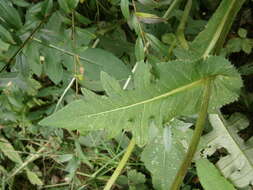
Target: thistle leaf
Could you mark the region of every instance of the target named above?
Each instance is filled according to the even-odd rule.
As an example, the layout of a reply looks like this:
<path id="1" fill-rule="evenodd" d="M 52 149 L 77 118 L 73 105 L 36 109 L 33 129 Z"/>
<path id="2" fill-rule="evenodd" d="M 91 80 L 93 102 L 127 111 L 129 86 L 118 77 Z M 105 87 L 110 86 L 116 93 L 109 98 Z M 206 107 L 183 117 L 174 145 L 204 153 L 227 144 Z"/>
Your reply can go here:
<path id="1" fill-rule="evenodd" d="M 210 102 L 209 112 L 214 112 L 220 107 L 237 99 L 239 90 L 242 84 L 239 74 L 227 60 L 221 57 L 212 56 L 207 59 L 193 62 L 177 61 L 166 62 L 157 64 L 154 71 L 156 78 L 151 75 L 149 66 L 140 62 L 133 77 L 135 89 L 130 90 L 120 91 L 116 82 L 109 77 L 105 77 L 106 73 L 102 73 L 102 77 L 107 79 L 102 81 L 108 96 L 100 96 L 87 90 L 84 94 L 84 99 L 75 101 L 56 113 L 41 121 L 40 124 L 80 131 L 80 132 L 106 129 L 110 137 L 117 135 L 122 129 L 131 130 L 138 145 L 142 146 L 146 144 L 148 140 L 148 127 L 153 121 L 158 128 L 162 127 L 163 123 L 179 115 L 196 114 L 199 108 L 202 97 L 202 93 L 207 79 L 212 79 L 211 87 L 212 91 Z M 107 87 L 113 84 L 113 87 Z"/>

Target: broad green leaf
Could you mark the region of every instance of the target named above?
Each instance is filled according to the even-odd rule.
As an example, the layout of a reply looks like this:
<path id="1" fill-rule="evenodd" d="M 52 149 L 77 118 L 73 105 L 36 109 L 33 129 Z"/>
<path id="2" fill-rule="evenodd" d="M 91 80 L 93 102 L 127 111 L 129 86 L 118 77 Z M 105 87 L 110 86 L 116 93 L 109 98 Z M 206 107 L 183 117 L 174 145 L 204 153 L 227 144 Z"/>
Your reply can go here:
<path id="1" fill-rule="evenodd" d="M 25 53 L 27 60 L 27 61 L 32 71 L 38 76 L 40 76 L 42 72 L 42 68 L 43 66 L 40 60 L 39 48 L 38 44 L 32 43 L 28 45 L 26 51 L 25 49 Z"/>
<path id="2" fill-rule="evenodd" d="M 123 16 L 127 19 L 131 18 L 130 17 L 129 4 L 129 0 L 121 0 L 121 1 L 120 5 Z"/>
<path id="3" fill-rule="evenodd" d="M 83 77 L 88 77 L 82 83 L 87 87 L 91 89 L 98 90 L 102 90 L 102 86 L 100 80 L 100 72 L 103 71 L 109 74 L 122 83 L 124 81 L 129 77 L 130 71 L 121 60 L 109 52 L 98 48 L 89 48 L 84 51 L 79 53 L 80 57 L 81 64 L 84 68 L 85 72 Z"/>
<path id="4" fill-rule="evenodd" d="M 0 18 L 4 20 L 6 24 L 15 29 L 19 29 L 21 28 L 23 24 L 22 23 L 21 18 L 17 10 L 14 8 L 9 0 L 1 0 L 0 3 Z"/>
<path id="5" fill-rule="evenodd" d="M 45 55 L 44 68 L 45 74 L 47 74 L 52 81 L 56 84 L 57 84 L 62 80 L 63 74 L 63 68 L 61 62 L 61 58 L 59 52 L 58 52 L 54 50 L 49 49 L 45 49 L 44 51 Z"/>
<path id="6" fill-rule="evenodd" d="M 221 57 L 212 56 L 205 60 L 200 60 L 196 62 L 174 61 L 157 64 L 154 72 L 158 78 L 153 79 L 148 66 L 140 62 L 133 78 L 135 89 L 125 91 L 114 85 L 114 88 L 106 88 L 112 84 L 117 82 L 113 79 L 103 80 L 108 78 L 106 74 L 102 72 L 101 80 L 106 91 L 109 97 L 103 96 L 99 96 L 94 93 L 87 90 L 84 94 L 84 99 L 75 101 L 56 113 L 40 122 L 41 125 L 47 125 L 75 130 L 76 129 L 82 132 L 87 131 L 106 129 L 112 138 L 119 133 L 123 128 L 132 131 L 137 143 L 143 146 L 148 140 L 148 128 L 151 122 L 155 122 L 157 127 L 161 128 L 164 122 L 168 121 L 174 117 L 179 115 L 196 114 L 199 108 L 206 79 L 209 78 L 212 80 L 211 87 L 212 93 L 210 103 L 209 112 L 214 112 L 220 107 L 237 99 L 239 90 L 242 84 L 239 74 L 227 60 Z"/>
<path id="7" fill-rule="evenodd" d="M 253 146 L 248 145 L 244 142 L 242 138 L 239 138 L 238 131 L 248 126 L 247 120 L 241 115 L 235 115 L 230 117 L 232 117 L 227 123 L 220 115 L 211 114 L 209 119 L 214 129 L 209 133 L 202 138 L 206 141 L 206 148 L 201 151 L 202 155 L 206 156 L 208 155 L 212 155 L 216 150 L 220 148 L 225 148 L 229 154 L 220 159 L 216 164 L 225 178 L 228 178 L 235 186 L 239 188 L 243 188 L 253 184 Z"/>
<path id="8" fill-rule="evenodd" d="M 190 124 L 177 120 L 172 121 L 168 126 L 172 132 L 172 142 L 168 150 L 167 146 L 164 141 L 164 135 L 155 128 L 152 129 L 152 127 L 149 129 L 152 136 L 154 137 L 151 142 L 146 145 L 143 152 L 142 151 L 141 159 L 144 163 L 145 167 L 151 172 L 153 185 L 154 185 L 155 189 L 160 190 L 168 190 L 171 186 L 174 179 L 186 153 L 188 144 L 192 135 L 192 131 L 187 130 L 191 124 Z"/>
<path id="9" fill-rule="evenodd" d="M 206 159 L 199 159 L 201 160 L 197 160 L 196 164 L 198 177 L 199 177 L 201 185 L 202 185 L 205 190 L 221 189 L 224 190 L 235 190 L 235 189 L 232 184 L 228 181 L 222 176 L 217 168 L 210 162 Z"/>

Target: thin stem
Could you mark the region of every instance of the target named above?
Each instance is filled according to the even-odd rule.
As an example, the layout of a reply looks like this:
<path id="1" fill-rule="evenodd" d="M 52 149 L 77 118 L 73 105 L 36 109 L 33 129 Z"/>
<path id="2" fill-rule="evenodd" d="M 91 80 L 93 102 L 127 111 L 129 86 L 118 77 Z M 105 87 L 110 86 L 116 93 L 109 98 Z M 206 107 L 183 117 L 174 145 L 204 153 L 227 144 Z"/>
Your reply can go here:
<path id="1" fill-rule="evenodd" d="M 44 154 L 40 154 L 44 152 L 48 149 L 48 148 L 51 142 L 51 140 L 49 140 L 49 142 L 42 146 L 36 153 L 37 154 L 31 154 L 31 156 L 28 156 L 25 161 L 25 162 L 22 163 L 19 167 L 15 168 L 7 178 L 6 181 L 10 180 L 10 179 L 22 170 L 30 163 L 42 156 Z"/>
<path id="2" fill-rule="evenodd" d="M 186 39 L 185 38 L 184 32 L 187 21 L 192 5 L 192 0 L 188 0 L 183 13 L 182 17 L 180 21 L 180 23 L 177 30 L 177 35 L 178 39 L 181 44 L 181 45 L 184 49 L 188 49 L 189 47 Z"/>
<path id="3" fill-rule="evenodd" d="M 134 149 L 135 145 L 134 139 L 131 139 L 131 140 L 122 159 L 121 160 L 113 174 L 107 183 L 104 189 L 105 190 L 110 190 L 110 189 L 115 182 L 118 177 L 119 176 L 127 161 L 131 154 L 133 149 Z M 130 75 L 124 85 L 123 88 L 125 90 L 129 84 L 130 81 L 132 77 Z M 132 70 L 132 74 L 133 73 L 135 72 L 138 65 L 138 63 L 137 62 Z"/>
<path id="4" fill-rule="evenodd" d="M 67 92 L 71 87 L 75 80 L 75 78 L 74 76 L 62 94 L 56 105 L 54 112 L 55 112 L 59 109 L 58 108 L 64 97 Z"/>
<path id="5" fill-rule="evenodd" d="M 22 50 L 26 45 L 33 37 L 38 30 L 39 32 L 39 30 L 42 26 L 47 21 L 51 14 L 49 15 L 47 15 L 38 25 L 31 33 L 21 45 L 18 49 L 9 60 L 7 64 L 2 68 L 0 72 L 1 72 L 5 69 L 9 67 L 9 66 L 16 57 Z"/>
<path id="6" fill-rule="evenodd" d="M 191 142 L 189 147 L 187 153 L 174 181 L 170 190 L 178 190 L 183 181 L 185 175 L 187 171 L 187 170 L 191 163 L 194 155 L 196 151 L 197 147 L 199 143 L 200 139 L 204 126 L 207 115 L 208 108 L 211 92 L 210 86 L 211 80 L 212 79 L 207 79 L 204 91 L 203 98 L 201 106 L 199 113 L 199 115 Z"/>
<path id="7" fill-rule="evenodd" d="M 165 13 L 163 17 L 163 18 L 168 19 L 172 12 L 175 8 L 181 1 L 182 0 L 174 0 Z"/>
<path id="8" fill-rule="evenodd" d="M 146 47 L 147 40 L 146 39 L 145 33 L 142 28 L 141 24 L 138 18 L 138 17 L 135 16 L 137 20 L 138 28 L 139 28 L 141 37 Z M 135 3 L 135 2 L 136 1 L 132 0 L 132 4 L 134 9 L 134 15 L 136 15 L 137 9 Z"/>
<path id="9" fill-rule="evenodd" d="M 35 38 L 33 38 L 33 40 L 41 44 L 42 45 L 46 46 L 59 51 L 64 53 L 70 56 L 78 56 L 80 60 L 82 60 L 92 64 L 96 64 L 96 62 L 92 62 L 94 61 L 88 59 L 84 57 L 82 57 L 77 54 L 66 50 L 51 44 L 47 44 L 43 42 L 39 39 Z"/>
<path id="10" fill-rule="evenodd" d="M 104 188 L 104 190 L 110 190 L 113 185 L 123 169 L 127 162 L 135 146 L 135 142 L 134 139 L 131 139 L 131 140 L 122 159 L 121 160 L 113 174 L 109 180 Z"/>

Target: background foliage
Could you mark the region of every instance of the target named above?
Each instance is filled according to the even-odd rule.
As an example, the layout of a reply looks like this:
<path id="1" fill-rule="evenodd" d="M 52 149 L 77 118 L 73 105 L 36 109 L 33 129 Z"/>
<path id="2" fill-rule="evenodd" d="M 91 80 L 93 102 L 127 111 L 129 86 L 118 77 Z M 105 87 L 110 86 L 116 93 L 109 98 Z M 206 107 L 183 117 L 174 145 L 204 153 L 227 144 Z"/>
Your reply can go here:
<path id="1" fill-rule="evenodd" d="M 225 81 L 222 86 L 213 87 L 217 90 L 211 102 L 211 108 L 217 104 L 218 108 L 238 98 L 236 102 L 222 107 L 220 118 L 210 115 L 210 122 L 206 123 L 203 139 L 210 147 L 201 146 L 199 155 L 208 157 L 209 161 L 201 160 L 190 168 L 181 189 L 208 189 L 211 185 L 206 179 L 204 170 L 212 171 L 214 179 L 228 188 L 250 189 L 253 182 L 252 175 L 253 170 L 252 151 L 252 79 L 253 73 L 252 60 L 253 34 L 252 1 L 246 1 L 232 24 L 227 21 L 226 25 L 232 25 L 231 29 L 222 31 L 228 37 L 219 39 L 213 53 L 217 53 L 215 49 L 222 49 L 219 53 L 223 58 L 211 57 L 206 60 L 221 59 L 209 63 L 211 68 L 207 69 L 206 63 L 184 64 L 192 56 L 197 59 L 207 52 L 202 46 L 211 42 L 216 33 L 209 28 L 219 28 L 214 24 L 224 18 L 225 11 L 210 19 L 220 4 L 219 0 L 211 1 L 197 0 L 192 2 L 191 10 L 183 25 L 186 1 L 179 1 L 170 13 L 167 8 L 177 0 L 142 0 L 136 1 L 120 0 L 0 0 L 0 133 L 0 172 L 1 189 L 54 189 L 58 190 L 69 189 L 102 189 L 122 156 L 131 136 L 128 131 L 131 125 L 121 125 L 127 121 L 140 122 L 140 118 L 124 117 L 125 113 L 113 114 L 111 120 L 102 118 L 95 124 L 98 129 L 101 125 L 110 127 L 111 131 L 83 130 L 82 133 L 37 124 L 43 119 L 69 104 L 77 108 L 72 112 L 71 107 L 63 108 L 70 113 L 55 120 L 60 125 L 65 124 L 80 130 L 82 123 L 74 122 L 79 115 L 76 110 L 84 111 L 79 101 L 83 94 L 89 101 L 91 109 L 105 109 L 153 97 L 160 93 L 208 76 L 212 74 L 225 74 L 234 80 L 233 86 Z M 192 96 L 175 96 L 173 101 L 175 109 L 169 117 L 165 108 L 163 114 L 169 120 L 181 112 L 180 116 L 161 131 L 157 131 L 157 123 L 162 128 L 162 118 L 157 117 L 157 105 L 151 104 L 145 116 L 153 119 L 143 124 L 153 136 L 148 137 L 136 128 L 133 134 L 139 136 L 144 135 L 137 141 L 139 145 L 147 144 L 144 151 L 139 147 L 135 149 L 124 171 L 115 184 L 115 189 L 165 189 L 169 182 L 168 177 L 175 174 L 173 166 L 179 164 L 185 152 L 185 143 L 189 142 L 196 119 L 196 111 L 188 111 L 193 109 L 197 110 L 200 100 L 190 97 L 200 97 L 199 91 L 193 89 Z M 136 62 L 140 63 L 128 86 L 128 93 L 122 90 Z M 126 119 L 116 126 L 111 125 L 121 116 Z M 191 42 L 186 52 L 183 47 L 184 39 Z M 240 72 L 244 85 L 240 92 L 241 81 L 235 69 Z M 183 100 L 189 102 L 195 99 L 195 104 L 177 104 Z M 156 63 L 172 61 L 177 58 L 182 61 L 173 61 L 168 64 L 162 63 L 157 67 Z M 143 108 L 139 108 L 130 113 L 136 116 Z M 219 97 L 227 97 L 233 92 L 230 100 L 219 99 Z M 168 76 L 175 76 L 174 84 Z M 182 106 L 191 107 L 182 112 Z M 153 140 L 154 144 L 148 144 L 148 138 Z M 166 167 L 171 169 L 169 173 L 164 172 Z M 110 98 L 100 97 L 106 93 Z M 210 162 L 217 165 L 218 172 Z M 223 166 L 230 162 L 229 169 Z M 235 66 L 231 68 L 227 59 Z M 189 71 L 197 71 L 194 75 Z M 216 80 L 224 80 L 218 76 Z M 173 161 L 173 165 L 165 164 Z M 229 18 L 235 17 L 234 12 Z M 108 137 L 114 137 L 111 141 Z M 246 177 L 241 178 L 245 173 Z"/>

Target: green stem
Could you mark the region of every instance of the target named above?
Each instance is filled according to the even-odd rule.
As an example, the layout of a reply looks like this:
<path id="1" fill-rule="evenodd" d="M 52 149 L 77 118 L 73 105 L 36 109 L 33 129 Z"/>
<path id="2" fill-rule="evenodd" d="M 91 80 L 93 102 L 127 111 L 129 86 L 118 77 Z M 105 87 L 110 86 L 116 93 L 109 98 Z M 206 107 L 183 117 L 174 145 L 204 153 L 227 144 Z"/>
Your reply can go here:
<path id="1" fill-rule="evenodd" d="M 181 45 L 184 49 L 188 49 L 189 47 L 186 39 L 185 38 L 184 32 L 187 21 L 192 5 L 192 0 L 188 0 L 183 13 L 182 17 L 180 21 L 180 23 L 177 30 L 177 35 L 178 39 L 181 44 Z"/>
<path id="2" fill-rule="evenodd" d="M 204 126 L 207 115 L 208 108 L 211 92 L 210 85 L 211 87 L 211 79 L 207 79 L 204 91 L 203 98 L 201 105 L 200 112 L 199 110 L 199 115 L 191 142 L 186 155 L 182 164 L 181 165 L 179 170 L 170 190 L 178 190 L 183 181 L 185 175 L 187 171 L 187 170 L 191 163 L 194 155 L 196 151 L 197 147 L 199 143 L 200 139 Z"/>
<path id="3" fill-rule="evenodd" d="M 132 138 L 129 144 L 123 157 L 119 163 L 116 169 L 111 177 L 107 183 L 103 190 L 110 190 L 113 185 L 118 177 L 122 171 L 128 160 L 135 146 L 135 142 Z"/>
<path id="4" fill-rule="evenodd" d="M 52 13 L 48 15 L 47 15 L 38 25 L 31 33 L 21 45 L 17 50 L 12 56 L 9 60 L 7 64 L 2 68 L 0 72 L 1 72 L 7 68 L 9 68 L 10 65 L 16 57 L 30 41 L 33 37 L 37 31 L 39 31 L 41 27 L 42 27 L 44 23 L 46 23 L 48 19 L 51 15 Z"/>
<path id="5" fill-rule="evenodd" d="M 171 14 L 174 9 L 175 11 L 175 7 L 182 1 L 180 0 L 174 0 L 165 13 L 163 17 L 163 18 L 168 19 Z"/>

